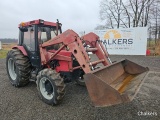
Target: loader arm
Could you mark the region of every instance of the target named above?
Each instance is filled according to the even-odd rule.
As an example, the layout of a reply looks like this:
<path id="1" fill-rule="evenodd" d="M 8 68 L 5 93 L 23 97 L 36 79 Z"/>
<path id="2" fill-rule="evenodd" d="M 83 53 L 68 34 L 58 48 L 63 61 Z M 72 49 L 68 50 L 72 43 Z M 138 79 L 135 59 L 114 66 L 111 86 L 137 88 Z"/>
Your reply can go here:
<path id="1" fill-rule="evenodd" d="M 44 54 L 41 54 L 42 63 L 45 64 L 49 63 L 51 60 L 55 59 L 55 58 L 61 50 L 66 50 L 71 51 L 80 65 L 75 68 L 72 68 L 71 71 L 81 68 L 86 73 L 90 73 L 92 70 L 92 66 L 101 63 L 105 66 L 110 64 L 108 60 L 107 59 L 108 55 L 105 50 L 102 44 L 98 42 L 99 38 L 96 34 L 92 33 L 90 33 L 86 35 L 81 38 L 78 35 L 78 34 L 71 30 L 68 30 L 63 33 L 52 39 L 42 44 L 40 51 Z M 46 52 L 46 47 L 51 46 L 56 44 L 62 44 L 62 45 L 56 52 L 52 54 L 48 54 L 47 50 Z M 96 54 L 99 59 L 100 60 L 96 61 L 91 62 L 89 56 L 88 57 L 87 51 Z M 83 45 L 82 41 L 85 41 L 85 45 L 86 44 L 90 46 L 91 47 L 86 50 Z"/>

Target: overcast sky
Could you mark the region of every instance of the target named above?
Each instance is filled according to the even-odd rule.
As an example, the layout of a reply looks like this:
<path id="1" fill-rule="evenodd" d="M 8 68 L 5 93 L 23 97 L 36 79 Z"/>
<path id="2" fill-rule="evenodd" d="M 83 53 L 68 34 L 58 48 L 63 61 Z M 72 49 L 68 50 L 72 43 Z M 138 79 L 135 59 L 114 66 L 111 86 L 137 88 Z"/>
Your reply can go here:
<path id="1" fill-rule="evenodd" d="M 44 20 L 56 22 L 56 19 L 60 19 L 58 20 L 63 24 L 62 29 L 64 31 L 68 29 L 72 29 L 78 33 L 82 31 L 84 31 L 88 32 L 93 30 L 96 26 L 96 25 L 100 24 L 99 15 L 99 9 L 100 1 L 102 0 L 0 0 L 0 16 L 1 14 L 0 21 L 0 38 L 18 38 L 18 24 L 22 22 L 38 19 L 44 19 Z"/>

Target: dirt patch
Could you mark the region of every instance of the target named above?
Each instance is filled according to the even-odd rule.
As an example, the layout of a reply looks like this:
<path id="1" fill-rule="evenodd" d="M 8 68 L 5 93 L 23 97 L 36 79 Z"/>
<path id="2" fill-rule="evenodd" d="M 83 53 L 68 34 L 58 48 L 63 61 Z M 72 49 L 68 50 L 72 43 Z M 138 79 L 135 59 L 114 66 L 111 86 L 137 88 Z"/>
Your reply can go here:
<path id="1" fill-rule="evenodd" d="M 156 57 L 134 56 L 111 56 L 112 61 L 117 61 L 126 58 L 141 65 L 145 66 L 150 68 L 151 72 L 149 72 L 147 77 L 139 92 L 133 101 L 125 104 L 121 104 L 108 107 L 104 108 L 97 108 L 93 107 L 87 92 L 86 88 L 79 86 L 74 83 L 67 84 L 67 90 L 63 103 L 55 107 L 47 105 L 41 101 L 38 97 L 38 95 L 35 83 L 31 83 L 25 87 L 19 88 L 14 88 L 9 82 L 5 68 L 5 59 L 0 59 L 0 96 L 1 94 L 0 101 L 0 119 L 3 120 L 42 120 L 46 119 L 51 120 L 105 120 L 122 120 L 120 119 L 127 120 L 158 120 L 160 117 L 160 61 L 160 57 Z"/>

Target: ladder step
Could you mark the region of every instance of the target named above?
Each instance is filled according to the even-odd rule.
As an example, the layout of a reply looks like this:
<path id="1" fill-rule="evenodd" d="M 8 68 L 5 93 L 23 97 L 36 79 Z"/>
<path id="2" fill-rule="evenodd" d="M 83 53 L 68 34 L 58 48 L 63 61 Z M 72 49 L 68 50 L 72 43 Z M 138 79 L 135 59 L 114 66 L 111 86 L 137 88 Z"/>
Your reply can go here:
<path id="1" fill-rule="evenodd" d="M 90 65 L 94 65 L 104 62 L 104 59 L 100 59 L 102 60 L 98 60 L 90 63 L 92 64 Z"/>
<path id="2" fill-rule="evenodd" d="M 97 51 L 97 48 L 86 48 L 86 52 L 93 52 Z"/>

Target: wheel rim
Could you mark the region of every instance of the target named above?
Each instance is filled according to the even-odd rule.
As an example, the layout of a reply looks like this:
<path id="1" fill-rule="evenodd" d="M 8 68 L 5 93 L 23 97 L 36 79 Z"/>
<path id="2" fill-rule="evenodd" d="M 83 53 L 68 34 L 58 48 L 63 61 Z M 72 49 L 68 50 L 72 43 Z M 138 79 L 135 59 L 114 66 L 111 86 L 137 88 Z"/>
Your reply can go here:
<path id="1" fill-rule="evenodd" d="M 45 77 L 41 78 L 39 83 L 40 91 L 44 98 L 49 99 L 47 100 L 51 100 L 54 96 L 54 88 L 49 79 Z"/>
<path id="2" fill-rule="evenodd" d="M 12 79 L 12 80 L 16 80 L 17 76 L 16 71 L 16 66 L 14 61 L 13 58 L 9 58 L 8 63 L 8 68 L 9 74 Z"/>

